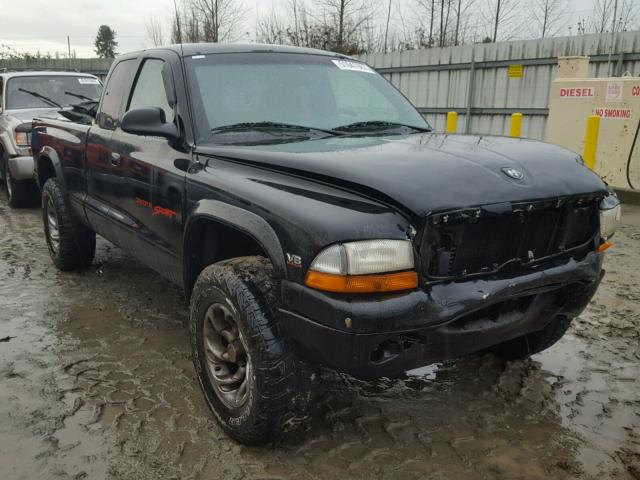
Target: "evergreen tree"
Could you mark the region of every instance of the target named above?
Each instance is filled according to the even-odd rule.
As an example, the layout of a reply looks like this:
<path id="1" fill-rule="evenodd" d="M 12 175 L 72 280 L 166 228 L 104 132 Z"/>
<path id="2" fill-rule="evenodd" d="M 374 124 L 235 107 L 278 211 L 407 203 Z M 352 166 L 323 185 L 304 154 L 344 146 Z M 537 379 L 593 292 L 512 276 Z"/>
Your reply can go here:
<path id="1" fill-rule="evenodd" d="M 119 43 L 115 41 L 116 32 L 107 25 L 100 25 L 95 41 L 95 51 L 99 58 L 115 58 L 116 54 L 115 50 Z"/>

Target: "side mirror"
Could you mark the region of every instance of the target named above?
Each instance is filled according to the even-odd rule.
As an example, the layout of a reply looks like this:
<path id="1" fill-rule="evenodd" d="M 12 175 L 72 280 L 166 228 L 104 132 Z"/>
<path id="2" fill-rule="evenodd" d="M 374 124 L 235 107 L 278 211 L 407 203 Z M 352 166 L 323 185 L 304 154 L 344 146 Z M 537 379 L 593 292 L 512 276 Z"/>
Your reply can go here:
<path id="1" fill-rule="evenodd" d="M 164 111 L 158 107 L 146 107 L 131 110 L 125 113 L 122 120 L 121 125 L 122 130 L 128 133 L 138 135 L 163 137 L 172 140 L 178 140 L 180 137 L 178 129 L 174 123 L 166 123 L 166 119 Z"/>

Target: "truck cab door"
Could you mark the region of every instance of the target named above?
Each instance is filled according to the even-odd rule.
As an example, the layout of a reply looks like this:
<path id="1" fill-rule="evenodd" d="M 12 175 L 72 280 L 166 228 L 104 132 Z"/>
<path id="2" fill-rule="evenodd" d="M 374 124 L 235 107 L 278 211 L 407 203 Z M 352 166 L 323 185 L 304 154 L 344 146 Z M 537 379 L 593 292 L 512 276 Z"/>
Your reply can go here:
<path id="1" fill-rule="evenodd" d="M 112 147 L 112 137 L 114 132 L 119 125 L 125 100 L 130 89 L 137 61 L 134 57 L 117 62 L 112 68 L 106 83 L 98 110 L 95 124 L 90 128 L 87 140 L 86 154 L 87 195 L 85 201 L 85 211 L 89 222 L 94 230 L 108 239 L 115 242 L 110 216 L 113 207 L 120 201 L 118 197 L 118 186 L 121 175 L 121 167 L 115 159 Z"/>
<path id="2" fill-rule="evenodd" d="M 165 138 L 134 134 L 125 132 L 118 126 L 114 131 L 111 142 L 113 149 L 111 156 L 119 161 L 120 176 L 116 194 L 118 198 L 117 211 L 112 212 L 120 217 L 117 243 L 148 265 L 179 284 L 182 280 L 182 249 L 183 203 L 186 172 L 176 167 L 176 160 L 189 158 L 188 154 Z M 154 51 L 153 56 L 142 57 L 124 112 L 145 107 L 157 107 L 163 110 L 166 122 L 171 123 L 176 121 L 174 106 L 169 103 L 164 75 L 172 75 L 169 59 Z"/>

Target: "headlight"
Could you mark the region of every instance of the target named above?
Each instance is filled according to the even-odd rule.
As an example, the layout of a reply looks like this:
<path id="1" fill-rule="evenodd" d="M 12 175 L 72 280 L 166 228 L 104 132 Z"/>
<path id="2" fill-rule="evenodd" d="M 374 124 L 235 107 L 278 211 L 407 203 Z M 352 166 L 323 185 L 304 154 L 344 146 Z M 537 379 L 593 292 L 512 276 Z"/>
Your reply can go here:
<path id="1" fill-rule="evenodd" d="M 407 240 L 367 240 L 333 245 L 322 251 L 313 261 L 306 279 L 306 285 L 321 290 L 336 292 L 364 293 L 398 291 L 416 288 L 418 284 L 417 274 L 414 270 L 414 261 L 412 243 Z"/>
<path id="2" fill-rule="evenodd" d="M 30 133 L 24 132 L 15 132 L 15 141 L 17 146 L 20 147 L 26 147 L 30 146 Z"/>
<path id="3" fill-rule="evenodd" d="M 616 195 L 612 193 L 603 199 L 600 204 L 600 234 L 603 240 L 607 240 L 611 238 L 617 229 L 621 221 L 621 207 L 620 202 Z"/>

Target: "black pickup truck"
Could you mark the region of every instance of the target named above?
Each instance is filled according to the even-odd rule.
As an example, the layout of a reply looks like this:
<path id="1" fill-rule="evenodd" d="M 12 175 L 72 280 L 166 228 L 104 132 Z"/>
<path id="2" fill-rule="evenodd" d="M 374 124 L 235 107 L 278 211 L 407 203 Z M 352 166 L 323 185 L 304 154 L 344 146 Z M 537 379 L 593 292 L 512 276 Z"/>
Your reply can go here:
<path id="1" fill-rule="evenodd" d="M 436 134 L 397 89 L 363 62 L 328 52 L 290 47 L 197 44 L 147 50 L 118 57 L 111 68 L 93 126 L 59 120 L 36 119 L 32 139 L 37 178 L 42 190 L 44 228 L 52 260 L 62 271 L 88 267 L 94 257 L 96 232 L 183 288 L 190 299 L 190 334 L 194 365 L 208 403 L 225 430 L 236 440 L 252 444 L 266 441 L 304 418 L 319 365 L 364 378 L 398 375 L 407 370 L 478 351 L 488 351 L 509 359 L 525 358 L 554 344 L 593 297 L 602 275 L 603 253 L 621 215 L 617 198 L 577 154 L 538 141 L 490 136 Z"/>

